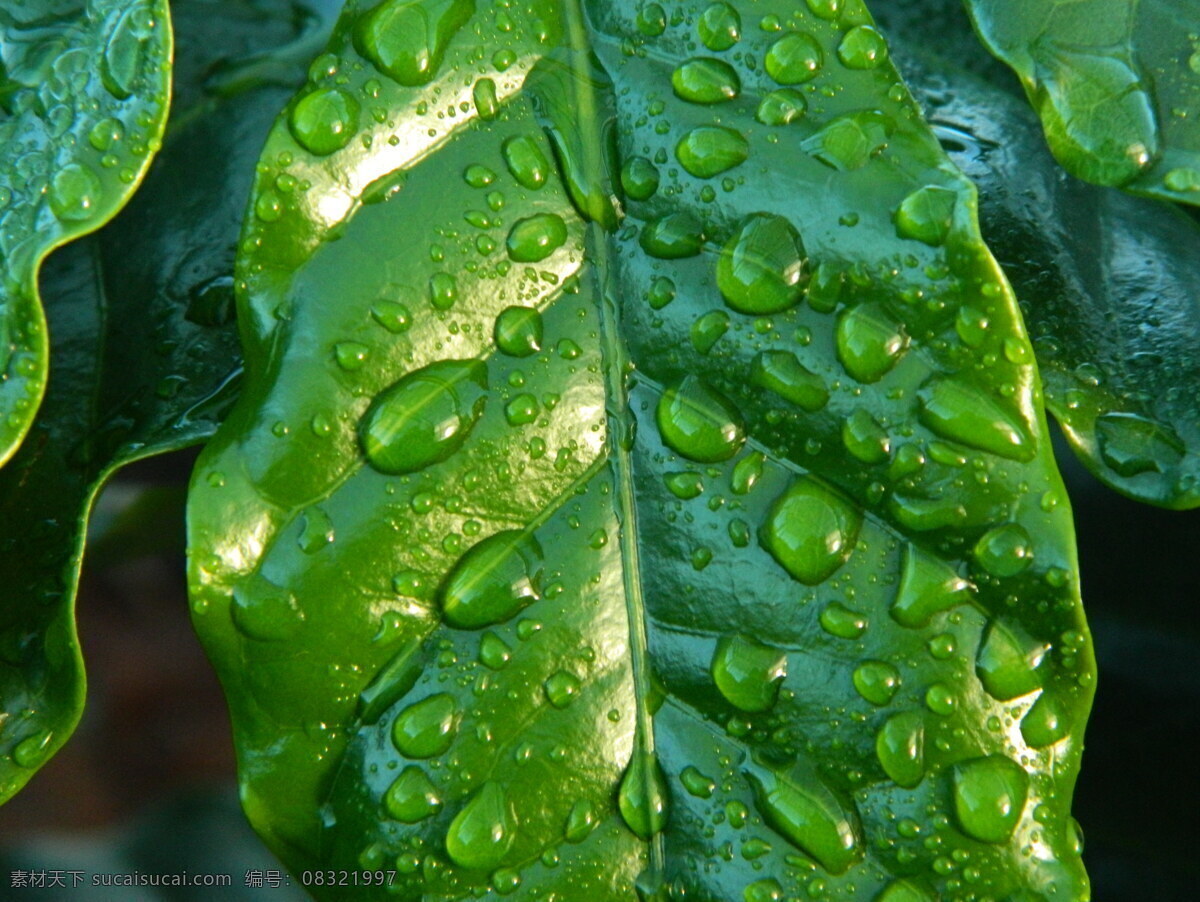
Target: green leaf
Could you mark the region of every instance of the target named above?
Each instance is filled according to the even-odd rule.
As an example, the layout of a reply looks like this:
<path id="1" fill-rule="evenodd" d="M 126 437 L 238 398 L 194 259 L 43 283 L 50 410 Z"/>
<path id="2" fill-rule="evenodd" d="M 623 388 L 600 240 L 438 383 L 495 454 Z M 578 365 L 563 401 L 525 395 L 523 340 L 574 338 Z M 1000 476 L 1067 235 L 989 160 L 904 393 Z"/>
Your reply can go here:
<path id="1" fill-rule="evenodd" d="M 241 365 L 233 315 L 233 257 L 258 151 L 278 108 L 303 80 L 308 60 L 326 37 L 333 21 L 282 0 L 266 4 L 205 0 L 177 0 L 174 11 L 180 40 L 177 53 L 178 101 L 162 152 L 130 206 L 105 229 L 54 254 L 43 269 L 47 316 L 56 336 L 47 398 L 24 446 L 0 473 L 0 762 L 0 801 L 15 793 L 70 735 L 82 709 L 84 680 L 72 609 L 87 521 L 96 493 L 111 474 L 131 461 L 195 444 L 210 436 L 231 403 Z"/>
<path id="2" fill-rule="evenodd" d="M 188 507 L 193 618 L 230 698 L 245 810 L 289 868 L 396 869 L 393 888 L 309 886 L 327 898 L 454 898 L 519 891 L 522 897 L 769 899 L 788 897 L 934 899 L 970 890 L 994 898 L 1087 898 L 1070 800 L 1095 673 L 1078 594 L 1069 506 L 1053 462 L 1033 361 L 1012 292 L 978 236 L 973 187 L 951 166 L 905 91 L 860 3 L 683 3 L 668 16 L 658 4 L 539 2 L 505 8 L 448 0 L 349 7 L 310 83 L 285 111 L 265 147 L 239 258 L 239 313 L 248 366 L 241 399 L 197 464 Z M 955 326 L 963 316 L 988 320 L 967 342 Z"/>
<path id="3" fill-rule="evenodd" d="M 1200 97 L 1200 17 L 1194 4 L 1177 0 L 1094 0 L 1084 3 L 1065 0 L 965 0 L 979 34 L 992 53 L 1014 68 L 1040 117 L 1047 142 L 1061 165 L 1082 180 L 1190 203 L 1200 203 L 1200 131 L 1192 114 Z"/>
<path id="4" fill-rule="evenodd" d="M 169 104 L 172 37 L 167 0 L 54 0 L 50 3 L 17 1 L 0 12 L 0 146 L 4 150 L 0 168 L 0 466 L 16 451 L 34 419 L 45 390 L 49 355 L 46 322 L 38 292 L 38 271 L 45 256 L 56 247 L 98 228 L 112 217 L 130 197 L 160 144 Z"/>
<path id="5" fill-rule="evenodd" d="M 1064 178 L 1035 133 L 1036 116 L 994 76 L 990 85 L 962 70 L 976 58 L 963 39 L 970 35 L 965 16 L 908 16 L 925 4 L 896 1 L 885 5 L 906 75 L 951 157 L 980 188 L 982 231 L 1021 299 L 1045 386 L 1046 402 L 1078 455 L 1099 479 L 1132 498 L 1180 510 L 1200 506 L 1200 426 L 1195 403 L 1200 383 L 1200 224 L 1175 207 Z M 921 51 L 931 46 L 950 63 Z"/>

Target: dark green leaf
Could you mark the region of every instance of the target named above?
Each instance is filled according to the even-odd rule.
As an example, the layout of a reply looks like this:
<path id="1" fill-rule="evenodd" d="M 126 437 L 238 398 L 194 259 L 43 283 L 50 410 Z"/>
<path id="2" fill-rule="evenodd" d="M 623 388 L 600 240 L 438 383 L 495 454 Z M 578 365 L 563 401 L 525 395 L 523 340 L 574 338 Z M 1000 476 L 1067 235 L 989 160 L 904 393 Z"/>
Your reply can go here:
<path id="1" fill-rule="evenodd" d="M 199 442 L 211 434 L 231 402 L 240 363 L 234 321 L 232 269 L 238 231 L 262 141 L 281 104 L 302 81 L 307 61 L 324 40 L 333 21 L 284 0 L 249 3 L 220 0 L 178 0 L 174 6 L 178 33 L 179 102 L 161 154 L 129 207 L 110 226 L 48 258 L 42 277 L 48 318 L 55 335 L 46 401 L 24 445 L 0 476 L 0 801 L 19 789 L 71 734 L 82 707 L 83 673 L 75 634 L 73 604 L 87 519 L 96 491 L 115 470 L 131 461 Z"/>
<path id="2" fill-rule="evenodd" d="M 965 0 L 978 32 L 991 51 L 1016 71 L 1041 119 L 1045 137 L 1058 161 L 1073 175 L 1096 184 L 1124 187 L 1139 193 L 1200 204 L 1200 130 L 1194 112 L 1200 102 L 1200 10 L 1189 0 L 1093 0 L 1084 3 L 1062 0 Z"/>
<path id="3" fill-rule="evenodd" d="M 396 868 L 394 888 L 310 886 L 326 898 L 462 898 L 518 891 L 522 898 L 782 899 L 1086 898 L 1070 802 L 1094 674 L 1079 598 L 1069 508 L 1052 459 L 1033 361 L 1013 296 L 977 233 L 974 193 L 923 123 L 859 2 L 675 4 L 536 2 L 504 8 L 461 0 L 388 1 L 347 11 L 322 62 L 267 141 L 239 258 L 239 305 L 248 370 L 239 404 L 205 451 L 193 480 L 189 525 L 194 620 L 230 697 L 246 812 L 293 870 Z M 738 78 L 708 63 L 701 91 L 675 71 L 693 56 L 723 60 Z"/>
<path id="4" fill-rule="evenodd" d="M 18 0 L 0 9 L 0 278 L 0 466 L 13 455 L 31 425 L 45 390 L 49 355 L 46 322 L 38 292 L 38 272 L 44 257 L 54 248 L 105 224 L 130 197 L 160 144 L 168 110 L 172 33 L 166 0 Z"/>
<path id="5" fill-rule="evenodd" d="M 976 57 L 963 40 L 969 33 L 965 20 L 904 15 L 925 8 L 922 2 L 883 3 L 901 46 L 905 72 L 951 157 L 980 188 L 983 232 L 1021 300 L 1045 384 L 1046 402 L 1084 463 L 1104 482 L 1135 499 L 1179 509 L 1200 506 L 1200 310 L 1200 224 L 1172 206 L 1089 185 L 1063 175 L 1036 135 L 1036 117 L 1020 99 L 961 70 Z M 932 46 L 953 62 L 941 62 L 920 50 Z"/>

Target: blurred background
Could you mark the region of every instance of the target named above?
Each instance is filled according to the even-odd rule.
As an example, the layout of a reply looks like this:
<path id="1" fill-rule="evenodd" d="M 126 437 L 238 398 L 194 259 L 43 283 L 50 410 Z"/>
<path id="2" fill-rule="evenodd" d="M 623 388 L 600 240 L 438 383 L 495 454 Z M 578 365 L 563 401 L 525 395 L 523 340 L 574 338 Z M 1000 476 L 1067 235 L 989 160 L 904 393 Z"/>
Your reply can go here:
<path id="1" fill-rule="evenodd" d="M 194 452 L 170 455 L 131 466 L 103 492 L 93 520 L 78 602 L 79 631 L 89 674 L 88 702 L 83 721 L 69 743 L 11 802 L 0 808 L 0 898 L 98 900 L 303 899 L 300 889 L 245 887 L 245 872 L 281 869 L 249 829 L 237 805 L 231 734 L 220 687 L 190 627 L 184 578 L 184 497 Z M 1076 515 L 1083 590 L 1100 666 L 1099 687 L 1074 808 L 1086 836 L 1085 854 L 1097 902 L 1194 902 L 1200 886 L 1200 778 L 1194 734 L 1200 706 L 1200 621 L 1193 606 L 1199 601 L 1200 512 L 1170 513 L 1125 500 L 1090 477 L 1059 440 L 1057 447 Z M 219 872 L 234 875 L 230 888 L 10 890 L 11 870 L 87 868 L 90 872 Z"/>

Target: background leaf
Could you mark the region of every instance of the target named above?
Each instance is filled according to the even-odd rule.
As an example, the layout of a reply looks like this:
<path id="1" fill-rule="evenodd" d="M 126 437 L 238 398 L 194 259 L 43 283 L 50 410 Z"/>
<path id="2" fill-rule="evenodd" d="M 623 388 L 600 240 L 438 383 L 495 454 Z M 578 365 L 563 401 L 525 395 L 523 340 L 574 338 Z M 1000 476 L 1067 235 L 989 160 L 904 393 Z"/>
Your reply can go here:
<path id="1" fill-rule="evenodd" d="M 1072 175 L 1097 184 L 1124 187 L 1135 192 L 1192 203 L 1200 202 L 1200 128 L 1190 113 L 1200 101 L 1200 11 L 1187 0 L 1091 0 L 1085 3 L 1068 0 L 965 0 L 977 30 L 988 48 L 1016 71 L 1041 119 L 1045 137 L 1056 158 Z"/>
<path id="2" fill-rule="evenodd" d="M 291 868 L 397 868 L 396 898 L 571 892 L 592 899 L 665 898 L 935 898 L 965 889 L 995 898 L 1086 898 L 1070 802 L 1094 674 L 1078 596 L 1069 508 L 1051 456 L 1032 357 L 1011 292 L 977 234 L 974 193 L 918 116 L 861 4 L 701 4 L 539 3 L 507 8 L 431 0 L 352 7 L 266 144 L 239 257 L 239 307 L 248 367 L 242 397 L 197 466 L 188 513 L 194 619 L 230 698 L 245 808 L 253 824 Z M 382 889 L 316 886 L 317 895 L 384 897 Z"/>
<path id="3" fill-rule="evenodd" d="M 48 360 L 46 324 L 38 293 L 38 271 L 44 256 L 57 246 L 99 227 L 117 212 L 135 189 L 160 143 L 169 105 L 172 38 L 167 0 L 19 0 L 0 10 L 0 199 L 0 466 L 12 456 L 30 427 L 45 389 Z"/>
<path id="4" fill-rule="evenodd" d="M 233 254 L 257 155 L 268 127 L 332 25 L 327 4 L 177 0 L 177 104 L 163 151 L 129 208 L 101 233 L 69 246 L 46 262 L 43 281 L 48 317 L 56 336 L 52 356 L 54 368 L 44 406 L 25 445 L 0 475 L 0 801 L 18 790 L 68 737 L 80 716 L 85 682 L 75 634 L 73 606 L 88 515 L 99 488 L 115 470 L 132 461 L 198 443 L 211 434 L 232 401 L 240 368 L 232 293 Z"/>
<path id="5" fill-rule="evenodd" d="M 982 231 L 1020 298 L 1046 389 L 1046 403 L 1084 463 L 1102 481 L 1132 498 L 1179 510 L 1200 505 L 1200 411 L 1200 224 L 1174 206 L 1083 183 L 1061 171 L 1036 135 L 1036 117 L 1007 89 L 1013 83 L 994 67 L 981 69 L 969 44 L 969 22 L 953 3 L 929 4 L 895 0 L 879 5 L 889 34 L 900 43 L 897 58 L 951 159 L 979 186 Z M 963 70 L 979 68 L 988 84 Z"/>

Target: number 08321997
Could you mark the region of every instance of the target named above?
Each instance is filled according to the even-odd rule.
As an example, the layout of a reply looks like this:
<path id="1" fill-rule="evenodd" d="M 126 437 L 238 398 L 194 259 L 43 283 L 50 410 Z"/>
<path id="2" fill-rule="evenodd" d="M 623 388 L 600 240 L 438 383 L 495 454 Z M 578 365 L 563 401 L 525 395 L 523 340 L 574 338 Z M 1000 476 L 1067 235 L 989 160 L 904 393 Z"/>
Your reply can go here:
<path id="1" fill-rule="evenodd" d="M 368 870 L 364 871 L 350 870 L 314 870 L 312 871 L 302 871 L 300 875 L 301 883 L 305 886 L 355 886 L 390 885 L 395 881 L 397 870 Z"/>

